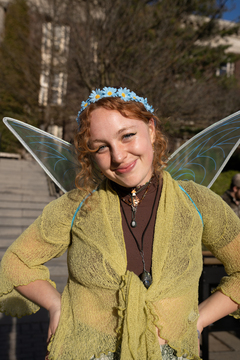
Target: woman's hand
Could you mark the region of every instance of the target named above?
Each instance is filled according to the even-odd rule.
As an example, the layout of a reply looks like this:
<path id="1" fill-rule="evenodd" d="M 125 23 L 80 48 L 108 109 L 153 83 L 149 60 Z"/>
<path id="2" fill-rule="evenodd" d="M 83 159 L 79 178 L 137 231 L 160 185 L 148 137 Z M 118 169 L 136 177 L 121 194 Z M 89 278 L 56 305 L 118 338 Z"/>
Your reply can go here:
<path id="1" fill-rule="evenodd" d="M 48 345 L 51 339 L 51 338 L 55 333 L 58 326 L 61 313 L 61 302 L 58 304 L 56 304 L 52 306 L 49 310 L 49 316 L 50 318 L 48 331 L 47 344 Z M 45 360 L 48 360 L 49 351 L 47 349 L 46 357 L 45 355 Z"/>
<path id="2" fill-rule="evenodd" d="M 233 300 L 219 291 L 216 292 L 200 304 L 199 305 L 199 316 L 197 324 L 197 328 L 200 335 L 204 328 L 218 320 L 230 314 L 238 309 L 238 304 L 233 301 Z"/>
<path id="3" fill-rule="evenodd" d="M 61 310 L 61 295 L 48 281 L 42 280 L 37 280 L 26 285 L 16 287 L 16 290 L 29 299 L 48 310 L 50 318 L 49 326 L 48 335 L 47 341 L 49 342 L 50 338 L 55 332 L 57 328 L 59 321 Z"/>
<path id="4" fill-rule="evenodd" d="M 54 304 L 49 310 L 49 314 L 50 318 L 48 331 L 47 344 L 50 340 L 52 335 L 54 335 L 58 326 L 61 312 L 61 303 L 57 304 Z"/>
<path id="5" fill-rule="evenodd" d="M 16 290 L 30 300 L 49 311 L 50 320 L 49 323 L 48 335 L 47 339 L 47 343 L 49 343 L 51 336 L 55 333 L 58 326 L 61 312 L 61 295 L 48 281 L 44 280 L 37 280 L 26 285 L 16 286 Z M 48 360 L 48 352 L 47 352 L 45 360 Z"/>

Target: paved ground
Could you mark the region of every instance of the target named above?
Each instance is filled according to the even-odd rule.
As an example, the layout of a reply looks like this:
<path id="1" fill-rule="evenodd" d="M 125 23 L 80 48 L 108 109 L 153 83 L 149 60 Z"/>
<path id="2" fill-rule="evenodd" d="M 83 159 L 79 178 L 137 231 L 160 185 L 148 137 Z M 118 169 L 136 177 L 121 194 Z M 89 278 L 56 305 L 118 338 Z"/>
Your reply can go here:
<path id="1" fill-rule="evenodd" d="M 46 176 L 34 160 L 31 161 L 0 158 L 0 261 L 6 249 L 27 226 L 30 225 L 39 214 L 45 205 L 55 198 L 49 194 Z M 44 360 L 46 348 L 46 340 L 48 324 L 48 313 L 42 308 L 38 313 L 21 319 L 13 318 L 4 315 L 0 315 L 0 360 Z M 209 360 L 240 360 L 240 339 L 232 333 L 226 332 L 216 332 L 209 335 Z M 60 258 L 51 260 L 48 264 L 51 274 L 51 278 L 56 282 L 58 290 L 62 292 L 67 280 L 66 253 Z"/>
<path id="2" fill-rule="evenodd" d="M 239 360 L 240 358 L 240 339 L 233 334 L 228 332 L 214 332 L 209 334 L 209 360 Z"/>

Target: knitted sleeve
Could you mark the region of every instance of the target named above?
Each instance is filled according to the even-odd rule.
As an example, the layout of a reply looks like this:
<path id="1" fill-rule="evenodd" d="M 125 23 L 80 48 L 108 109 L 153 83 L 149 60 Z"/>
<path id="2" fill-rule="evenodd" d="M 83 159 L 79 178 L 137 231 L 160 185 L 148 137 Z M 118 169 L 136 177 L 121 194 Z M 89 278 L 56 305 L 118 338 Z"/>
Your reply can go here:
<path id="1" fill-rule="evenodd" d="M 226 272 L 229 276 L 223 277 L 219 285 L 215 290 L 220 290 L 238 304 L 240 304 L 240 226 L 240 220 L 231 208 L 217 195 L 210 190 L 202 186 L 190 182 L 183 185 L 185 189 L 196 204 L 202 216 L 204 225 L 202 241 L 203 243 L 213 254 L 217 258 L 223 263 Z"/>
<path id="2" fill-rule="evenodd" d="M 36 312 L 39 308 L 39 306 L 27 299 L 14 289 L 16 286 L 28 284 L 36 280 L 47 280 L 55 287 L 57 286 L 50 279 L 49 269 L 43 264 L 53 258 L 61 256 L 67 249 L 69 245 L 71 233 L 70 234 L 72 217 L 79 203 L 79 197 L 77 189 L 48 204 L 44 209 L 42 213 L 29 228 L 26 229 L 22 234 L 8 249 L 2 259 L 0 269 L 0 311 L 8 315 L 20 317 Z"/>

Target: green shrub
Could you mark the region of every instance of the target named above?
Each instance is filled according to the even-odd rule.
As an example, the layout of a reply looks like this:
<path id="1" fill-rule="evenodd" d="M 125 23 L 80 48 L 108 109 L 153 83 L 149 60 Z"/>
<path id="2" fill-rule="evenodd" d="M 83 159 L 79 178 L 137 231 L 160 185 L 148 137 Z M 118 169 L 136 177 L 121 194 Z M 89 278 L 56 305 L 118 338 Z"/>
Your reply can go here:
<path id="1" fill-rule="evenodd" d="M 221 173 L 213 185 L 212 184 L 211 190 L 215 192 L 217 194 L 221 196 L 222 196 L 224 192 L 230 188 L 231 181 L 233 176 L 238 173 L 240 172 L 240 171 L 233 170 L 229 170 Z"/>

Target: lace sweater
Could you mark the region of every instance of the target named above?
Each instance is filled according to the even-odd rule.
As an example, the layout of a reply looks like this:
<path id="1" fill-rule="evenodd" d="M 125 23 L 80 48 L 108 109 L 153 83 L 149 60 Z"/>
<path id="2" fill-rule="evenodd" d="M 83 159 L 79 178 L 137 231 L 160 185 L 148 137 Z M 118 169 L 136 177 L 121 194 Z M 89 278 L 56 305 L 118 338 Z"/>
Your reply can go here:
<path id="1" fill-rule="evenodd" d="M 188 359 L 199 359 L 196 326 L 198 315 L 198 284 L 202 269 L 202 242 L 222 261 L 229 276 L 223 278 L 218 288 L 236 302 L 240 304 L 240 220 L 222 199 L 206 188 L 191 182 L 175 182 L 168 173 L 164 172 L 162 192 L 158 208 L 154 236 L 152 260 L 152 271 L 153 283 L 147 291 L 137 275 L 127 270 L 127 260 L 120 215 L 119 199 L 106 180 L 77 214 L 71 231 L 71 222 L 76 209 L 86 194 L 82 194 L 79 190 L 73 190 L 47 205 L 42 214 L 10 247 L 2 259 L 0 278 L 0 310 L 6 314 L 20 317 L 38 311 L 38 306 L 21 295 L 13 287 L 26 284 L 38 279 L 50 281 L 48 270 L 43 264 L 53 257 L 58 257 L 68 250 L 68 261 L 69 279 L 62 295 L 62 310 L 59 325 L 53 339 L 49 345 L 49 360 L 85 360 L 109 351 L 115 351 L 121 342 L 121 360 L 160 360 L 161 354 L 156 333 L 156 326 L 162 338 L 166 339 L 170 346 L 177 350 L 177 355 L 187 354 Z M 186 190 L 191 199 L 180 189 L 179 184 Z M 202 221 L 197 208 L 202 216 Z"/>

